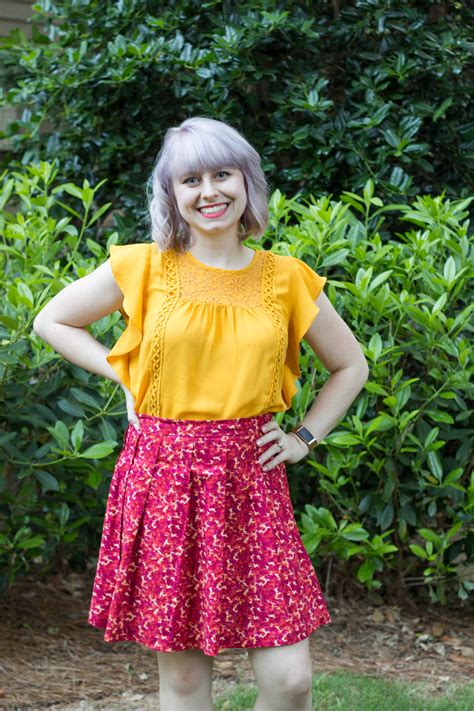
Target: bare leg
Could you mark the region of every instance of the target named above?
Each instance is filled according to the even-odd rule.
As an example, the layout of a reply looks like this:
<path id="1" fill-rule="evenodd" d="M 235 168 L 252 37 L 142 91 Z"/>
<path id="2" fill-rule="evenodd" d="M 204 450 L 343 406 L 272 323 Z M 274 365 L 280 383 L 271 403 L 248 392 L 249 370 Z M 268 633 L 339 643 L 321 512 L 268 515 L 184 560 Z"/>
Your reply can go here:
<path id="1" fill-rule="evenodd" d="M 248 649 L 249 658 L 259 689 L 259 693 L 253 711 L 312 711 L 312 667 L 309 646 L 309 637 L 295 644 L 286 646 Z"/>
<path id="2" fill-rule="evenodd" d="M 214 657 L 205 655 L 201 650 L 193 649 L 176 652 L 157 652 L 160 679 L 159 688 L 159 694 L 161 711 L 214 711 L 214 706 L 212 700 L 212 677 Z"/>

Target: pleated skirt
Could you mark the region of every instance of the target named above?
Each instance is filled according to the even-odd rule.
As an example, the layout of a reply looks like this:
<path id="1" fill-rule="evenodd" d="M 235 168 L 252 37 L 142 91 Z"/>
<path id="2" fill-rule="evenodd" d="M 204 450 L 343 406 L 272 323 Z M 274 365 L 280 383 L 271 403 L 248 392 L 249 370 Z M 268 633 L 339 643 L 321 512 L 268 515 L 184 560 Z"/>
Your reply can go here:
<path id="1" fill-rule="evenodd" d="M 262 425 L 272 419 L 272 412 L 252 417 L 222 420 L 176 420 L 140 414 L 140 433 L 129 424 L 111 479 L 88 619 L 90 625 L 104 629 L 105 642 L 132 641 L 154 650 L 168 652 L 199 648 L 207 656 L 215 656 L 223 649 L 270 647 L 294 644 L 331 620 L 316 574 L 296 525 L 284 462 L 265 472 L 257 459 L 265 449 L 255 443 L 262 435 Z"/>

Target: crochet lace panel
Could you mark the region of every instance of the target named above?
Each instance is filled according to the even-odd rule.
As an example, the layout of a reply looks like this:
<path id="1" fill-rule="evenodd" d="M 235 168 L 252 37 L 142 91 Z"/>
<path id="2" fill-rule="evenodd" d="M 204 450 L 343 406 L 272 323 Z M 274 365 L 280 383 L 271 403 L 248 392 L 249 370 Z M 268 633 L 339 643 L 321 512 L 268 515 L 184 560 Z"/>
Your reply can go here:
<path id="1" fill-rule="evenodd" d="M 268 312 L 274 324 L 277 337 L 277 346 L 271 383 L 268 399 L 265 405 L 265 411 L 268 411 L 274 401 L 276 394 L 276 389 L 279 384 L 279 375 L 282 371 L 288 340 L 288 335 L 285 329 L 277 309 L 275 294 L 275 286 L 277 263 L 277 259 L 275 254 L 271 252 L 266 252 L 267 257 L 263 275 L 263 293 L 264 307 Z"/>
<path id="2" fill-rule="evenodd" d="M 179 297 L 179 282 L 176 262 L 172 253 L 170 250 L 163 252 L 163 271 L 165 276 L 166 290 L 166 295 L 161 307 L 157 311 L 153 328 L 151 348 L 151 369 L 150 414 L 154 416 L 161 416 L 161 392 L 162 370 L 164 343 L 164 338 L 167 321 Z"/>
<path id="3" fill-rule="evenodd" d="M 188 254 L 176 253 L 180 284 L 180 298 L 194 302 L 241 306 L 262 306 L 261 290 L 263 263 L 263 252 L 257 252 L 252 263 L 243 270 L 222 270 L 200 265 L 191 260 Z"/>
<path id="4" fill-rule="evenodd" d="M 161 399 L 164 341 L 167 321 L 175 306 L 180 299 L 193 302 L 236 306 L 259 307 L 267 311 L 275 327 L 277 338 L 277 346 L 271 382 L 271 386 L 265 406 L 268 410 L 274 400 L 284 359 L 287 342 L 287 335 L 275 304 L 276 255 L 268 251 L 257 251 L 255 260 L 244 270 L 223 270 L 202 266 L 189 259 L 187 255 L 167 249 L 163 254 L 163 265 L 166 287 L 166 295 L 156 315 L 153 328 L 151 362 L 151 388 L 149 406 L 151 415 L 161 416 Z"/>

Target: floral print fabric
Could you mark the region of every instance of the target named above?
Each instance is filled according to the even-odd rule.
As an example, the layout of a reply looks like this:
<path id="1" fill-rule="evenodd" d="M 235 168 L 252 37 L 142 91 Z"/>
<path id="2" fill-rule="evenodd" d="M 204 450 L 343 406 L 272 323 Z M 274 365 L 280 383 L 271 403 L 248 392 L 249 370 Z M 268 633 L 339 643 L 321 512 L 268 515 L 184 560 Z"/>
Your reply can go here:
<path id="1" fill-rule="evenodd" d="M 262 425 L 273 417 L 271 412 L 252 417 L 221 420 L 176 420 L 140 414 L 141 432 L 130 425 L 125 432 L 124 445 L 115 466 L 109 492 L 88 620 L 94 627 L 105 628 L 104 641 L 134 641 L 159 652 L 196 649 L 215 657 L 222 649 L 268 647 L 294 644 L 331 620 L 315 571 L 303 544 L 295 521 L 284 462 L 265 473 L 257 459 L 264 449 L 256 444 Z"/>

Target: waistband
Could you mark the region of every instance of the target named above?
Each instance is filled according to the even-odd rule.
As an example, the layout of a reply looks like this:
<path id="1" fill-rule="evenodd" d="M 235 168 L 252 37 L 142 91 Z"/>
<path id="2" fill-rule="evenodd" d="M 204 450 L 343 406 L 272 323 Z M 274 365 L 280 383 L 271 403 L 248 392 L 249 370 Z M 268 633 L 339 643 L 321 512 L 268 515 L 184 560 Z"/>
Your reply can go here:
<path id="1" fill-rule="evenodd" d="M 180 435 L 218 437 L 226 434 L 237 435 L 247 435 L 251 434 L 260 435 L 262 425 L 272 419 L 274 413 L 266 412 L 255 416 L 229 419 L 209 420 L 177 419 L 172 419 L 142 414 L 138 414 L 142 434 L 152 435 L 158 433 Z"/>

